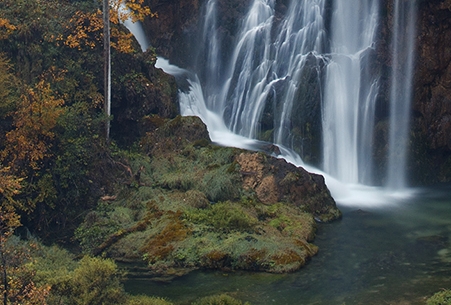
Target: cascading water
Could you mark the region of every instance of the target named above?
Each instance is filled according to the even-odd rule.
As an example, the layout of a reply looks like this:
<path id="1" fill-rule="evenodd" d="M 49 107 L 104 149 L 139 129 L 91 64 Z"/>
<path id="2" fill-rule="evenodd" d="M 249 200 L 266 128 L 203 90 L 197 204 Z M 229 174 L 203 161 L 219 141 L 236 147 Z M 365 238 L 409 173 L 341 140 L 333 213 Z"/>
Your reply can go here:
<path id="1" fill-rule="evenodd" d="M 218 29 L 218 0 L 208 0 L 205 7 L 205 17 L 202 29 L 202 42 L 193 71 L 179 70 L 171 72 L 187 80 L 190 89 L 180 91 L 180 106 L 183 115 L 198 115 L 207 124 L 213 141 L 232 146 L 246 147 L 250 139 L 260 139 L 262 124 L 270 125 L 273 142 L 283 148 L 294 148 L 299 137 L 294 138 L 292 131 L 300 120 L 293 109 L 314 99 L 321 105 L 319 117 L 322 135 L 316 135 L 322 138 L 322 160 L 327 183 L 335 198 L 350 195 L 342 193 L 345 185 L 371 185 L 373 173 L 373 132 L 375 124 L 375 112 L 380 83 L 380 69 L 374 67 L 375 49 L 380 20 L 380 0 L 322 0 L 290 1 L 286 15 L 280 18 L 275 10 L 276 0 L 253 0 L 235 36 L 235 42 L 232 47 L 223 44 Z M 407 63 L 406 69 L 393 72 L 392 105 L 399 105 L 401 100 L 410 100 L 412 65 Z M 390 146 L 405 142 L 409 120 L 404 116 L 409 106 L 402 111 L 396 106 L 391 107 L 391 121 Z M 401 19 L 404 9 L 398 0 L 396 4 L 395 33 L 394 53 L 398 54 L 400 48 L 412 48 L 413 37 L 401 40 L 408 19 Z M 390 153 L 389 170 L 389 184 L 396 188 L 405 185 L 392 183 L 403 181 L 402 177 L 393 175 L 404 172 L 405 163 L 399 162 L 397 157 L 405 154 L 397 149 Z M 157 65 L 165 69 L 175 69 L 161 59 Z M 264 122 L 263 113 L 271 113 L 271 123 Z M 294 162 L 298 165 L 304 165 L 299 157 Z M 407 124 L 402 127 L 395 126 L 394 122 Z M 405 79 L 405 83 L 397 84 L 399 78 Z M 342 184 L 336 187 L 330 187 L 338 181 Z M 328 13 L 327 2 L 331 7 L 332 13 Z M 413 61 L 410 54 L 405 62 Z M 401 66 L 394 55 L 396 66 Z"/>
<path id="2" fill-rule="evenodd" d="M 204 93 L 207 107 L 223 117 L 231 131 L 246 137 L 253 138 L 258 137 L 262 112 L 269 98 L 280 101 L 281 106 L 275 119 L 275 125 L 274 139 L 275 143 L 289 146 L 285 139 L 290 137 L 284 130 L 284 125 L 289 120 L 290 110 L 293 102 L 299 76 L 305 66 L 308 56 L 315 56 L 321 53 L 325 42 L 325 37 L 323 20 L 324 10 L 324 1 L 292 1 L 289 9 L 290 13 L 278 26 L 277 37 L 272 37 L 275 14 L 275 0 L 257 0 L 253 2 L 249 11 L 243 21 L 242 26 L 237 36 L 237 41 L 230 58 L 225 60 L 220 57 L 220 43 L 214 26 L 216 22 L 212 20 L 216 13 L 217 0 L 209 0 L 207 4 L 207 14 L 203 33 L 205 49 L 200 52 L 200 57 L 207 59 L 202 71 L 196 71 L 205 85 Z M 219 71 L 223 71 L 222 77 L 217 75 Z"/>
<path id="3" fill-rule="evenodd" d="M 405 1 L 395 0 L 395 4 L 392 45 L 393 68 L 390 101 L 390 128 L 388 166 L 388 182 L 387 187 L 395 189 L 401 189 L 406 187 L 405 169 L 407 160 L 407 149 L 409 133 L 410 117 L 410 111 L 412 95 L 412 82 L 414 70 L 414 54 L 416 26 L 416 19 L 417 5 L 416 0 Z"/>
<path id="4" fill-rule="evenodd" d="M 358 183 L 371 184 L 372 170 L 372 139 L 376 98 L 378 91 L 379 74 L 365 73 L 373 52 L 379 19 L 379 5 L 378 0 L 334 1 L 334 12 L 332 16 L 331 39 L 331 52 L 330 61 L 327 67 L 325 90 L 323 105 L 323 153 L 324 171 L 346 183 Z"/>

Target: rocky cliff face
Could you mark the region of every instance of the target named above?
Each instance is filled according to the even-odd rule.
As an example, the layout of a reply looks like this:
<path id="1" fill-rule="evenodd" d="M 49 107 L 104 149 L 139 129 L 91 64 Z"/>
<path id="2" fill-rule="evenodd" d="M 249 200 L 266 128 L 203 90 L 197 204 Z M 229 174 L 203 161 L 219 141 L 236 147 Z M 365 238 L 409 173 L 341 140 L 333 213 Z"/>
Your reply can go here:
<path id="1" fill-rule="evenodd" d="M 202 13 L 206 0 L 146 0 L 147 5 L 158 14 L 158 18 L 149 19 L 145 21 L 144 27 L 151 44 L 156 47 L 157 55 L 170 58 L 173 63 L 185 67 L 196 64 L 196 59 L 191 56 L 196 53 L 191 49 L 199 46 L 196 42 L 201 34 L 199 29 L 203 28 L 199 17 Z M 218 21 L 224 50 L 226 50 L 233 38 L 236 28 L 239 24 L 240 18 L 247 10 L 249 6 L 250 0 L 220 0 L 218 3 Z"/>
<path id="2" fill-rule="evenodd" d="M 451 56 L 451 0 L 430 0 L 428 1 L 421 1 L 419 10 L 418 49 L 416 69 L 414 103 L 413 107 L 414 113 L 414 144 L 416 144 L 414 155 L 419 166 L 417 176 L 424 175 L 424 169 L 428 169 L 428 178 L 435 178 L 440 181 L 449 181 L 451 177 Z"/>
<path id="3" fill-rule="evenodd" d="M 157 18 L 147 19 L 144 23 L 144 27 L 147 35 L 150 40 L 151 45 L 155 47 L 158 55 L 174 60 L 186 58 L 187 54 L 191 54 L 189 49 L 195 44 L 191 44 L 192 40 L 196 38 L 197 24 L 202 0 L 146 0 L 146 4 L 152 9 L 152 11 L 158 14 Z"/>

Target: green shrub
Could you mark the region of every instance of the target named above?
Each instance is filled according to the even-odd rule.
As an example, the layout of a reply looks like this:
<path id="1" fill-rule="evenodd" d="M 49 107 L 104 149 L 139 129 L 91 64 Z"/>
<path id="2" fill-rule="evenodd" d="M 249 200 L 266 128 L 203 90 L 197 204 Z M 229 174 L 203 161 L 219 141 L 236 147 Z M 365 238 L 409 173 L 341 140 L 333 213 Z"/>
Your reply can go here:
<path id="1" fill-rule="evenodd" d="M 36 280 L 42 284 L 59 285 L 69 274 L 71 272 L 75 270 L 78 264 L 74 259 L 74 255 L 66 250 L 61 248 L 57 246 L 49 246 L 51 247 L 40 246 L 37 254 L 37 258 L 34 263 L 34 268 L 36 271 Z"/>
<path id="2" fill-rule="evenodd" d="M 427 300 L 427 305 L 451 305 L 451 290 L 444 290 L 439 292 L 438 292 L 431 297 Z"/>
<path id="3" fill-rule="evenodd" d="M 74 270 L 69 279 L 69 295 L 66 296 L 69 300 L 68 304 L 83 305 L 123 304 L 125 301 L 125 293 L 120 281 L 121 277 L 117 265 L 111 260 L 85 256 L 80 262 L 80 265 Z"/>
<path id="4" fill-rule="evenodd" d="M 229 296 L 225 294 L 220 294 L 222 295 L 217 295 L 205 297 L 198 300 L 191 304 L 194 305 L 250 305 L 250 303 L 246 302 L 244 303 L 241 301 Z"/>

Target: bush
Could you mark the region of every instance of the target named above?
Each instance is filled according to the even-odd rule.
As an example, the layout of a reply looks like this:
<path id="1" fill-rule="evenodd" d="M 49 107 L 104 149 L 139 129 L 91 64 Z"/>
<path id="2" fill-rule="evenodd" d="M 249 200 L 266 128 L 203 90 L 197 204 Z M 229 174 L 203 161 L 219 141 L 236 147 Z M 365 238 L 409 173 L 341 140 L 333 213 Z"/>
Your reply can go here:
<path id="1" fill-rule="evenodd" d="M 205 297 L 198 300 L 191 304 L 194 305 L 251 305 L 248 302 L 244 303 L 241 301 L 233 298 L 225 294 L 220 294 L 222 295 L 217 295 Z"/>
<path id="2" fill-rule="evenodd" d="M 115 304 L 124 304 L 126 297 L 123 287 L 120 281 L 121 277 L 117 266 L 113 261 L 108 259 L 94 258 L 86 256 L 80 262 L 79 266 L 72 272 L 67 275 L 60 283 L 55 283 L 52 287 L 59 296 L 61 300 L 65 300 L 64 304 L 77 305 L 92 305 Z"/>
<path id="3" fill-rule="evenodd" d="M 432 296 L 432 297 L 427 300 L 427 305 L 451 305 L 451 290 L 445 290 L 438 292 Z"/>

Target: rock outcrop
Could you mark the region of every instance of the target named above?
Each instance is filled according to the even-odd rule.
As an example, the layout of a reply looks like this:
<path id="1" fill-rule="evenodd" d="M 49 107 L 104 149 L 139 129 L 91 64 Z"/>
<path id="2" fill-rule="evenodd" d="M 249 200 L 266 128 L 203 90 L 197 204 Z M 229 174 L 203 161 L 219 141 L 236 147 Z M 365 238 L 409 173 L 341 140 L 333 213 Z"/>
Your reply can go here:
<path id="1" fill-rule="evenodd" d="M 297 167 L 286 162 L 285 160 L 269 157 L 261 153 L 257 153 L 243 152 L 236 157 L 236 160 L 240 166 L 244 189 L 253 190 L 260 201 L 265 204 L 272 204 L 275 202 L 288 202 L 313 215 L 319 221 L 327 222 L 338 218 L 342 215 L 337 208 L 325 184 L 323 176 L 315 174 L 309 173 L 301 167 Z"/>
<path id="2" fill-rule="evenodd" d="M 117 54 L 114 59 L 114 63 L 112 71 L 113 75 L 112 106 L 112 113 L 114 117 L 112 124 L 112 133 L 115 138 L 120 139 L 120 144 L 127 145 L 131 145 L 149 129 L 149 122 L 150 118 L 156 116 L 160 118 L 174 118 L 178 113 L 177 86 L 173 77 L 154 67 L 156 58 L 153 52 L 150 50 L 146 52 L 133 54 Z"/>

